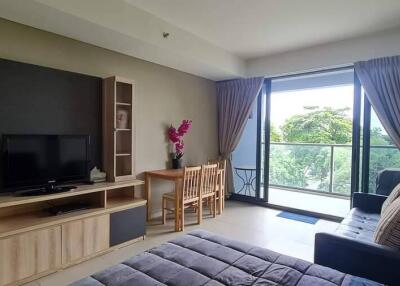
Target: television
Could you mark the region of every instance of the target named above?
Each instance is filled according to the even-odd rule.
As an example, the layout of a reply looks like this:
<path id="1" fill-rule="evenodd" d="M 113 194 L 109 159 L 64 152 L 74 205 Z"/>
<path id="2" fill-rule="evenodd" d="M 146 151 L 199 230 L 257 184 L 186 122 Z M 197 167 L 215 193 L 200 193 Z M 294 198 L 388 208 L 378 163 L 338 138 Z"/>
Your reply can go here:
<path id="1" fill-rule="evenodd" d="M 2 142 L 4 160 L 3 171 L 3 183 L 5 191 L 14 191 L 26 189 L 45 188 L 49 188 L 53 189 L 56 185 L 89 181 L 89 161 L 88 157 L 90 141 L 90 137 L 86 135 L 3 135 Z"/>

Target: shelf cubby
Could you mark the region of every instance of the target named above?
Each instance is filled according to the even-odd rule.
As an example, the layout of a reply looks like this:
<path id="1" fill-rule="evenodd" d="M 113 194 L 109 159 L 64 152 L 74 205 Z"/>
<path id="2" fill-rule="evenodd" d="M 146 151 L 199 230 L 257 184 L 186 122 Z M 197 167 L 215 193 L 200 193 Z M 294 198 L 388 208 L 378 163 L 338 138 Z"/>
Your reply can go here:
<path id="1" fill-rule="evenodd" d="M 117 78 L 116 85 L 116 102 L 121 103 L 128 104 L 132 104 L 132 84 L 128 82 L 123 82 L 122 80 L 118 80 Z"/>
<path id="2" fill-rule="evenodd" d="M 116 144 L 116 154 L 132 154 L 132 139 L 131 132 L 117 132 L 115 136 L 116 136 L 116 140 L 115 138 Z"/>
<path id="3" fill-rule="evenodd" d="M 128 156 L 116 156 L 116 176 L 121 177 L 126 176 L 130 176 L 132 173 L 132 156 L 130 155 Z"/>
<path id="4" fill-rule="evenodd" d="M 117 129 L 132 129 L 132 124 L 131 126 L 132 120 L 132 109 L 131 105 L 118 105 L 117 103 L 116 110 L 116 125 Z M 118 123 L 118 114 L 120 111 L 125 112 L 127 115 L 127 125 L 123 127 L 119 126 Z"/>
<path id="5" fill-rule="evenodd" d="M 29 203 L 0 208 L 0 237 L 5 234 L 13 234 L 13 232 L 23 228 L 33 228 L 36 226 L 46 226 L 58 221 L 68 220 L 68 218 L 75 218 L 78 216 L 91 215 L 101 211 L 105 210 L 106 198 L 105 190 L 97 192 L 82 194 L 78 196 L 68 196 L 54 199 L 50 199 L 43 201 Z M 87 205 L 87 209 L 72 212 L 59 215 L 55 215 L 50 212 L 50 208 L 65 205 L 72 204 L 75 203 L 81 203 Z"/>
<path id="6" fill-rule="evenodd" d="M 134 149 L 134 135 L 135 131 L 134 108 L 135 104 L 134 97 L 134 81 L 115 76 L 104 79 L 103 84 L 103 168 L 107 174 L 107 180 L 112 182 L 135 179 Z"/>

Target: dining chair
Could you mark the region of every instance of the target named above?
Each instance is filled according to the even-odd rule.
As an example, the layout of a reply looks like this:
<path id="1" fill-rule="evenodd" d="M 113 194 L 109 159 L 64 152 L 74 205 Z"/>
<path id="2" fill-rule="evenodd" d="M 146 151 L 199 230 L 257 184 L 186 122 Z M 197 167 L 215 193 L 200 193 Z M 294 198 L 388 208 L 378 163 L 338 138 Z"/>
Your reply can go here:
<path id="1" fill-rule="evenodd" d="M 202 166 L 202 177 L 201 192 L 200 197 L 201 195 L 201 201 L 206 200 L 207 204 L 210 208 L 210 211 L 214 218 L 216 215 L 216 203 L 217 199 L 216 195 L 217 193 L 216 188 L 217 190 L 218 176 L 218 164 L 208 164 Z M 199 209 L 202 214 L 202 204 Z"/>
<path id="2" fill-rule="evenodd" d="M 201 191 L 200 191 L 202 179 L 202 167 L 198 166 L 199 167 L 184 167 L 184 174 L 181 186 L 181 188 L 175 191 L 179 192 L 180 200 L 178 206 L 174 205 L 174 208 L 178 208 L 179 217 L 174 218 L 179 221 L 180 228 L 183 232 L 184 226 L 184 212 L 186 208 L 194 207 L 192 206 L 197 204 L 198 208 L 197 215 L 197 221 L 200 225 L 202 213 L 201 208 L 202 208 Z M 176 192 L 170 192 L 162 195 L 162 216 L 163 224 L 167 223 L 166 222 L 166 218 L 167 212 L 173 212 L 176 210 L 168 208 L 168 202 L 175 204 L 175 200 Z"/>
<path id="3" fill-rule="evenodd" d="M 218 166 L 218 176 L 217 191 L 216 189 L 217 194 L 217 198 L 218 214 L 221 214 L 225 207 L 225 191 L 226 171 L 226 160 L 208 160 L 208 164 L 217 164 Z"/>

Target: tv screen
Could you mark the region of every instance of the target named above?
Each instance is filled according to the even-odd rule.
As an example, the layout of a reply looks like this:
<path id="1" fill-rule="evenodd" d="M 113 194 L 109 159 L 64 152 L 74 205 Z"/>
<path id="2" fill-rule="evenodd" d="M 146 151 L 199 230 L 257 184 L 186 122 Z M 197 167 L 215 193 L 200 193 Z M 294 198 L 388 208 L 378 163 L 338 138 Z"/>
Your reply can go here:
<path id="1" fill-rule="evenodd" d="M 89 174 L 88 150 L 90 141 L 89 136 L 79 135 L 3 135 L 4 173 L 4 187 L 7 189 L 15 189 L 32 188 L 46 185 L 50 182 L 57 184 L 75 182 L 80 182 L 88 180 Z"/>

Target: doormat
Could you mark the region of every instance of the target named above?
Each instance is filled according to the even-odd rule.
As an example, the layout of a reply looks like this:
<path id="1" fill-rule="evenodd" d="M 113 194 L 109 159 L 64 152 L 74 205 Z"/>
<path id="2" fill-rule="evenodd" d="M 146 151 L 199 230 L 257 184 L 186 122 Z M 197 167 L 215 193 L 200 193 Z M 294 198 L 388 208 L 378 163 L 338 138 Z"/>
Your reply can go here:
<path id="1" fill-rule="evenodd" d="M 319 218 L 314 217 L 305 215 L 282 211 L 277 216 L 279 217 L 288 219 L 302 222 L 310 224 L 315 224 L 318 222 Z"/>

